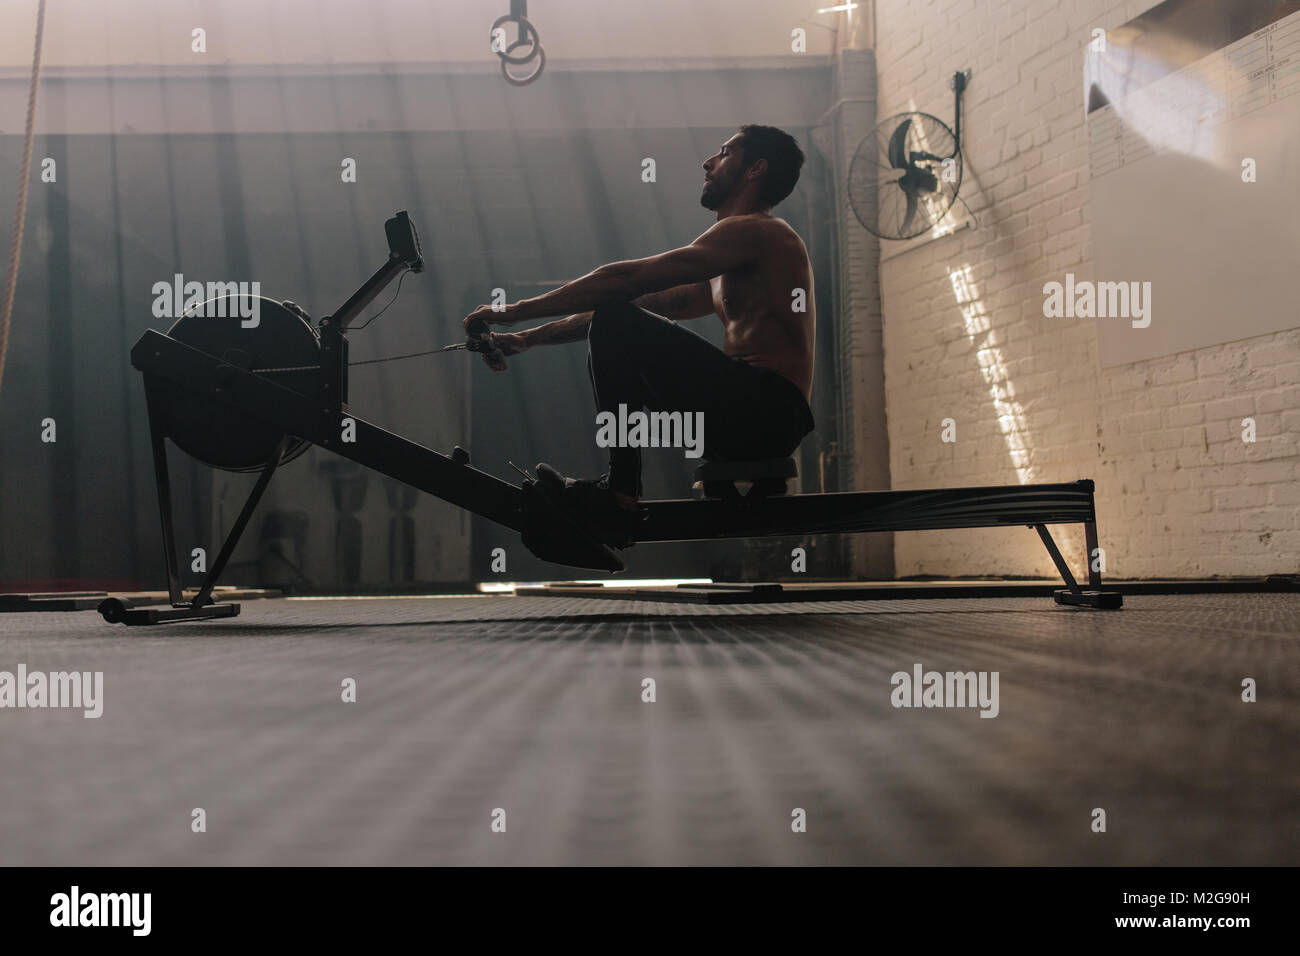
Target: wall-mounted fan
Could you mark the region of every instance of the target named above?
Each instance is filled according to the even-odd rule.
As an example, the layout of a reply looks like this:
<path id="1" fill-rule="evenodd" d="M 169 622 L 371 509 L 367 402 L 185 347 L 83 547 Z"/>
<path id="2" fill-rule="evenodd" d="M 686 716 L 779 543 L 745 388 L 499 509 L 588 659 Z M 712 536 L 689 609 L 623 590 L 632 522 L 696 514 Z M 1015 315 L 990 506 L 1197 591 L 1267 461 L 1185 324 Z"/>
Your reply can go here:
<path id="1" fill-rule="evenodd" d="M 970 71 L 955 73 L 952 85 L 956 96 L 955 131 L 930 113 L 911 112 L 894 115 L 881 122 L 857 147 L 850 165 L 848 187 L 850 203 L 856 217 L 867 230 L 880 238 L 896 240 L 915 238 L 933 229 L 956 201 L 962 180 L 962 159 L 960 149 L 960 119 L 962 94 Z"/>

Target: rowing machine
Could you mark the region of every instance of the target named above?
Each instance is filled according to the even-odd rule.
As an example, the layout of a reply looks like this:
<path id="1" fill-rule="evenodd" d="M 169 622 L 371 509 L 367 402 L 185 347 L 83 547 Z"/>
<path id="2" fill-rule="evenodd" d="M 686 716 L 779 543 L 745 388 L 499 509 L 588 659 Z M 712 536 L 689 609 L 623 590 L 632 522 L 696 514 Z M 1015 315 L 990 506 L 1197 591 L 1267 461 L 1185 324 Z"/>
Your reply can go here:
<path id="1" fill-rule="evenodd" d="M 405 271 L 422 272 L 423 260 L 416 229 L 404 211 L 385 222 L 390 257 L 336 312 L 311 325 L 305 312 L 292 303 L 258 297 L 260 320 L 249 328 L 240 318 L 251 313 L 232 297 L 211 300 L 178 320 L 166 333 L 147 330 L 130 352 L 132 364 L 143 374 L 171 609 L 130 609 L 110 597 L 99 608 L 106 621 L 136 624 L 235 616 L 239 605 L 212 603 L 213 590 L 274 471 L 314 444 L 514 530 L 537 557 L 565 565 L 609 571 L 625 570 L 619 554 L 586 533 L 527 472 L 518 487 L 472 467 L 462 448 L 447 457 L 357 417 L 348 406 L 348 326 L 382 290 Z M 1047 530 L 1049 523 L 1083 523 L 1089 557 L 1095 553 L 1097 538 L 1092 482 L 918 491 L 783 495 L 791 466 L 782 461 L 769 473 L 772 463 L 710 464 L 703 478 L 706 498 L 647 502 L 634 544 L 723 538 L 1026 525 L 1037 530 L 1067 586 L 1055 593 L 1056 603 L 1109 609 L 1121 606 L 1119 593 L 1102 591 L 1098 565 L 1090 563 L 1088 590 L 1079 587 Z M 166 449 L 166 438 L 189 455 L 216 469 L 258 473 L 257 480 L 193 600 L 184 601 L 174 540 Z M 480 336 L 465 343 L 471 351 L 490 351 L 490 340 Z M 734 492 L 729 477 L 751 482 L 748 495 Z"/>

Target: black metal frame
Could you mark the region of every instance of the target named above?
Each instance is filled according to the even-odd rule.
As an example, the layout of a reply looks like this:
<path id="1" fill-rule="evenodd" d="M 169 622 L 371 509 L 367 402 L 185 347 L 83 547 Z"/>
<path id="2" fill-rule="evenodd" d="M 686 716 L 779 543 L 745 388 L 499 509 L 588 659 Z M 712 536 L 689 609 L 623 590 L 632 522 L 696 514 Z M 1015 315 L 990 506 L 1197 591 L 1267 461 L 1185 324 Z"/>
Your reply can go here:
<path id="1" fill-rule="evenodd" d="M 210 603 L 214 587 L 283 455 L 295 438 L 306 440 L 518 532 L 530 526 L 525 490 L 359 418 L 347 408 L 347 326 L 373 298 L 404 270 L 422 271 L 418 240 L 406 245 L 394 237 L 394 219 L 388 222 L 391 257 L 334 315 L 320 319 L 320 393 L 304 394 L 150 329 L 131 350 L 131 361 L 144 377 L 171 609 L 128 609 L 111 598 L 100 608 L 106 620 L 135 624 L 235 616 L 239 605 Z M 640 543 L 743 537 L 987 527 L 1023 525 L 1036 529 L 1067 587 L 1055 592 L 1056 603 L 1106 609 L 1121 607 L 1121 594 L 1102 590 L 1102 577 L 1091 559 L 1098 545 L 1092 480 L 1067 483 L 909 491 L 829 493 L 775 497 L 646 501 L 646 517 L 634 539 Z M 243 415 L 268 422 L 284 433 L 264 467 L 193 601 L 184 601 L 175 549 L 165 442 L 167 435 L 156 382 L 171 382 Z M 1087 590 L 1076 582 L 1045 525 L 1083 523 L 1089 570 Z M 356 440 L 342 441 L 343 423 L 350 418 Z"/>

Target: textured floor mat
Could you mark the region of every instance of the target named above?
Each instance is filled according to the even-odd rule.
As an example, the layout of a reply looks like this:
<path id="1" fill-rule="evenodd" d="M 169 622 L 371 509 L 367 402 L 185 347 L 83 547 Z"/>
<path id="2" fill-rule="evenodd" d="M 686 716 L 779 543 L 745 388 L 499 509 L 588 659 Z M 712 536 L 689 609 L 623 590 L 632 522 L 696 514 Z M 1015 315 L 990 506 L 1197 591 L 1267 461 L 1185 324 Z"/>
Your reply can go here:
<path id="1" fill-rule="evenodd" d="M 550 598 L 258 601 L 238 619 L 137 629 L 106 625 L 93 613 L 9 614 L 0 619 L 0 671 L 103 671 L 103 717 L 85 720 L 80 710 L 0 709 L 0 864 L 804 864 L 1300 864 L 1300 597 L 1265 595 L 1134 596 L 1115 614 L 1062 608 L 1045 599 L 908 600 L 724 606 Z M 981 719 L 979 707 L 895 708 L 891 674 L 923 671 L 999 673 L 997 717 Z M 1241 702 L 1244 678 L 1257 681 L 1259 703 Z M 206 811 L 206 833 L 190 830 L 195 807 Z M 340 700 L 346 678 L 356 680 L 357 702 Z M 1106 811 L 1106 832 L 1092 832 L 1095 808 Z M 654 680 L 655 703 L 643 702 L 646 678 Z M 801 809 L 807 832 L 791 829 Z"/>

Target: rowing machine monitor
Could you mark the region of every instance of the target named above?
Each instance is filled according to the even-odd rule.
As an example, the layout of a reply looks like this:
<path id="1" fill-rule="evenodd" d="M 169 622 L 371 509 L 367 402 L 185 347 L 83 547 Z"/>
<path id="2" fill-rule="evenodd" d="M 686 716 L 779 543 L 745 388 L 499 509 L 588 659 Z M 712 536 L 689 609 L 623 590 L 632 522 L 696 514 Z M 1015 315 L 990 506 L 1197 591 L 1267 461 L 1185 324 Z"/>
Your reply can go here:
<path id="1" fill-rule="evenodd" d="M 414 225 L 406 211 L 401 211 L 384 223 L 391 257 L 404 263 L 409 270 L 415 273 L 423 272 L 424 266 L 418 235 Z"/>

